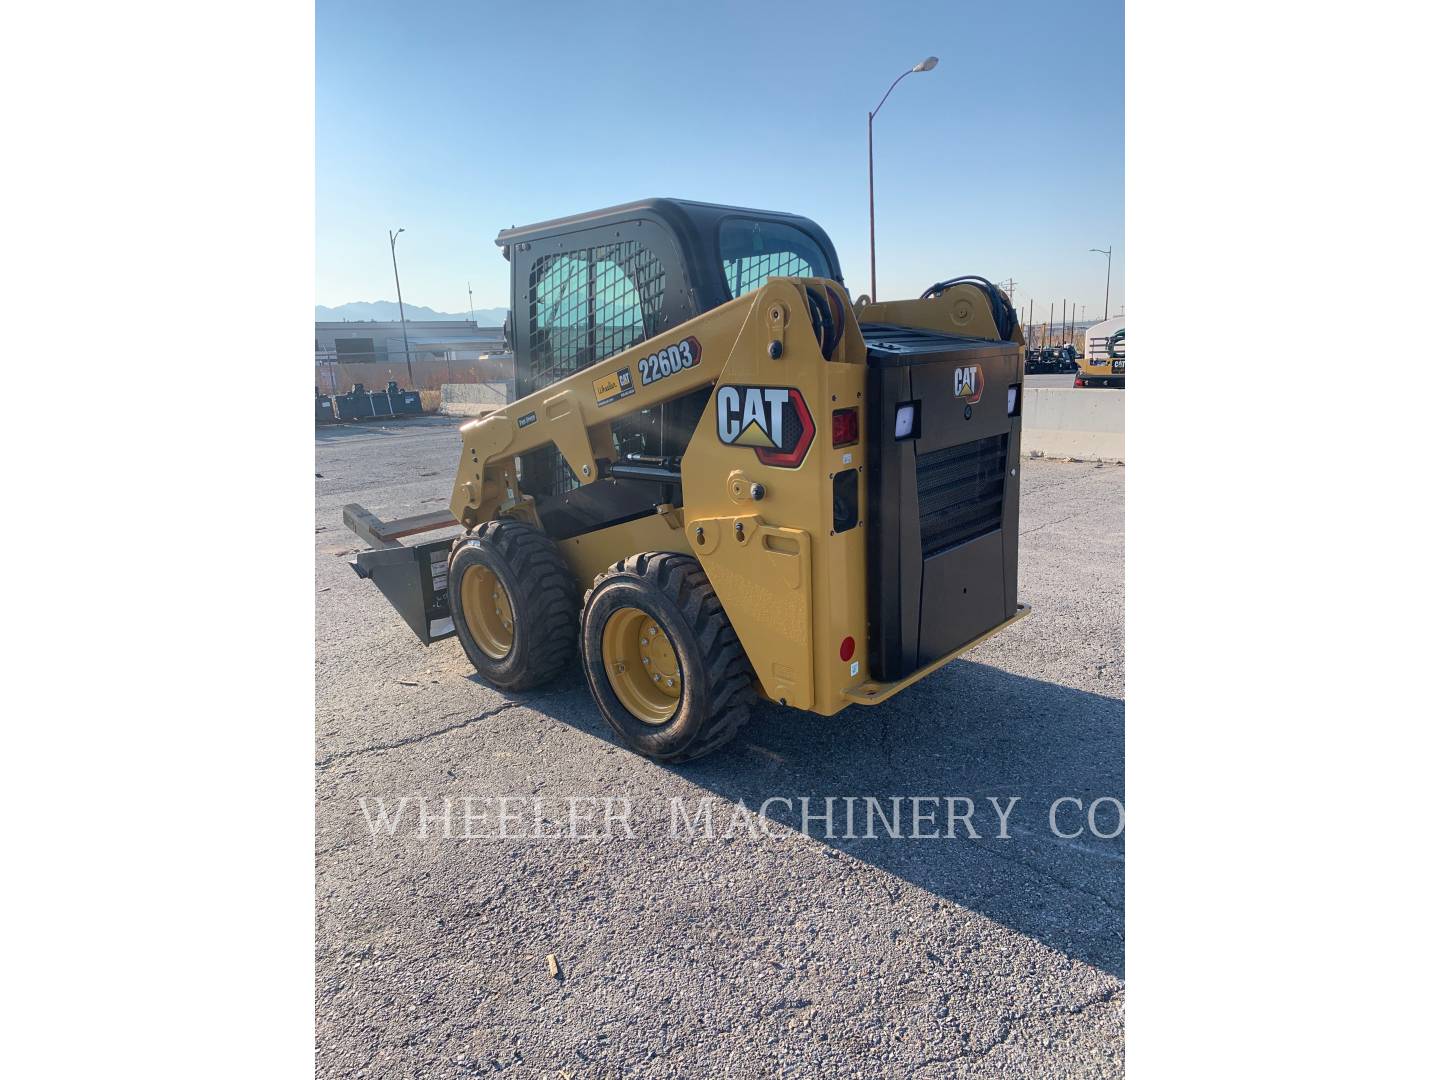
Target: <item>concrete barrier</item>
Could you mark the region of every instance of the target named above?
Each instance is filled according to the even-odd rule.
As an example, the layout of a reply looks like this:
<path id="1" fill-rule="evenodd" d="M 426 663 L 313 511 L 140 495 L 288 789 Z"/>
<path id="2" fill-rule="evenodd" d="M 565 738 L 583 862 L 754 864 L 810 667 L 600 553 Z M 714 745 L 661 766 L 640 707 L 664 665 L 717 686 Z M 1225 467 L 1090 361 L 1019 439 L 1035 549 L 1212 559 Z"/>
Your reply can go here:
<path id="1" fill-rule="evenodd" d="M 464 383 L 441 385 L 440 415 L 470 417 L 483 416 L 507 405 L 508 385 L 504 383 Z"/>
<path id="2" fill-rule="evenodd" d="M 1079 457 L 1089 460 L 1124 461 L 1124 389 L 1026 388 L 1023 395 L 1022 434 L 1022 452 L 1038 451 L 1049 457 Z"/>
<path id="3" fill-rule="evenodd" d="M 1037 451 L 1051 457 L 1075 457 L 1112 461 L 1124 459 L 1124 389 L 1031 388 L 1026 386 L 1023 399 L 1022 453 Z M 483 417 L 507 404 L 507 385 L 503 383 L 443 384 L 439 411 L 442 416 Z"/>

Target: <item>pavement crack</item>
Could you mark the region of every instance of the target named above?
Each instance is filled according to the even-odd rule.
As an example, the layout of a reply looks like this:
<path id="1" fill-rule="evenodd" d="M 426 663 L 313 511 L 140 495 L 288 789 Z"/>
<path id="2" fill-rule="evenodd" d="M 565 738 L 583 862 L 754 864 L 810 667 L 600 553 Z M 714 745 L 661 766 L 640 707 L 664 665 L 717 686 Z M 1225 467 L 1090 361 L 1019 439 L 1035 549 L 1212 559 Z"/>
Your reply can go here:
<path id="1" fill-rule="evenodd" d="M 976 844 L 971 847 L 996 858 L 1024 868 L 1067 890 L 1079 892 L 1098 900 L 1108 908 L 1118 914 L 1123 914 L 1123 909 L 1102 894 L 1086 888 L 1041 867 L 1035 865 L 1025 859 L 1009 856 L 996 849 L 980 844 Z"/>
<path id="2" fill-rule="evenodd" d="M 528 703 L 516 702 L 505 702 L 491 709 L 483 711 L 457 723 L 390 742 L 327 754 L 316 762 L 316 769 L 324 769 L 338 761 L 369 753 L 378 753 L 414 745 L 467 727 Z M 456 716 L 464 716 L 464 711 L 441 716 L 441 721 Z"/>
<path id="3" fill-rule="evenodd" d="M 1124 983 L 1117 984 L 1088 999 L 1073 1005 L 1063 1005 L 1054 1008 L 1020 1012 L 997 1017 L 1000 1029 L 996 1036 L 977 1049 L 962 1053 L 969 1060 L 983 1058 L 1009 1041 L 1016 1025 L 1024 1021 L 1052 1019 L 1062 1015 L 1077 1015 L 1097 1005 L 1108 1003 L 1124 991 Z"/>
<path id="4" fill-rule="evenodd" d="M 1021 530 L 1018 535 L 1023 536 L 1031 534 L 1061 523 L 1096 512 L 1098 508 L 1088 507 L 1029 528 Z"/>

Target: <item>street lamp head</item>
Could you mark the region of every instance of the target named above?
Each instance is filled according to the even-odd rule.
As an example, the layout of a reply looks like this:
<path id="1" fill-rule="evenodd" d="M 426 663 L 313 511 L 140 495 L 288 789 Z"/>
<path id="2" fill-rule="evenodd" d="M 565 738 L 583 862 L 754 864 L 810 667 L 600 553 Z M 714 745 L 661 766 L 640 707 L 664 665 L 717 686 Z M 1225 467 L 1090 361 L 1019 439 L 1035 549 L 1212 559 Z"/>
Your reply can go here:
<path id="1" fill-rule="evenodd" d="M 912 68 L 912 72 L 927 72 L 934 69 L 938 63 L 938 57 L 930 56 L 918 63 Z"/>
<path id="2" fill-rule="evenodd" d="M 1105 249 L 1095 249 L 1093 248 L 1089 251 L 1096 253 L 1108 254 L 1108 251 Z"/>

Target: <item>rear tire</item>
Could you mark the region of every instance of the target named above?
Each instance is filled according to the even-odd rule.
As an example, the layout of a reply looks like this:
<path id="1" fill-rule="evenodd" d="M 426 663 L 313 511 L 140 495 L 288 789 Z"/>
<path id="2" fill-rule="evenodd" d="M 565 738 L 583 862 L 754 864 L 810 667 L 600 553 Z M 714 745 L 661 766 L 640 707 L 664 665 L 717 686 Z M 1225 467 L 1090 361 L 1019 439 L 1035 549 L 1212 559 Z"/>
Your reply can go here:
<path id="1" fill-rule="evenodd" d="M 534 527 L 514 520 L 487 521 L 457 546 L 450 557 L 448 599 L 457 636 L 478 674 L 491 684 L 508 691 L 526 690 L 548 682 L 573 662 L 577 646 L 576 624 L 580 590 L 554 542 Z"/>
<path id="2" fill-rule="evenodd" d="M 594 700 L 607 722 L 627 747 L 657 761 L 677 764 L 709 754 L 732 739 L 746 721 L 756 700 L 751 667 L 712 586 L 695 558 L 673 553 L 641 553 L 624 560 L 598 576 L 586 596 L 581 618 L 581 644 L 586 677 Z M 667 691 L 664 684 L 671 678 L 678 684 Z"/>

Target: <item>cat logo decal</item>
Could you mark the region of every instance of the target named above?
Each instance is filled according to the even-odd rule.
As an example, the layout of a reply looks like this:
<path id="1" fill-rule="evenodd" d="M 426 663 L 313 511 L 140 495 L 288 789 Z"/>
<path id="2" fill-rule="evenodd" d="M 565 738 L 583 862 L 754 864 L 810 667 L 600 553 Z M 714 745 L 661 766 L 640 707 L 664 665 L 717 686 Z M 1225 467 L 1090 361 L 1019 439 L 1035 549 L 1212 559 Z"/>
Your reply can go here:
<path id="1" fill-rule="evenodd" d="M 955 368 L 954 379 L 954 392 L 956 397 L 963 398 L 967 404 L 977 404 L 981 398 L 984 386 L 984 369 L 977 365 Z"/>
<path id="2" fill-rule="evenodd" d="M 800 392 L 794 388 L 726 385 L 716 390 L 717 433 L 722 444 L 753 447 L 762 465 L 795 469 L 802 463 L 815 436 L 814 421 Z"/>

